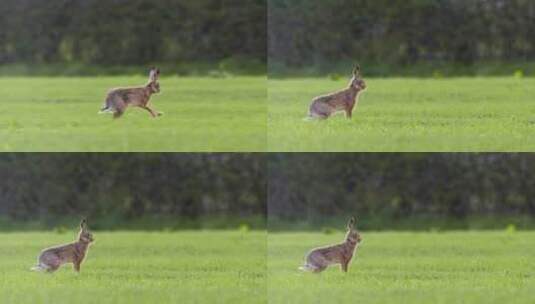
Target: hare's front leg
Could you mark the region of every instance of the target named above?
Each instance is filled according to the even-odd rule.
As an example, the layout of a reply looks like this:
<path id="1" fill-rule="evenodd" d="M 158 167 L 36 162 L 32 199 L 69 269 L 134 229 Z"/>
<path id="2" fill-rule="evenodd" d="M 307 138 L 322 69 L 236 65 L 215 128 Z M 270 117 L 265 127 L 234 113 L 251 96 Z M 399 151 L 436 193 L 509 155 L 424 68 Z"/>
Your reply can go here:
<path id="1" fill-rule="evenodd" d="M 352 111 L 351 109 L 347 109 L 346 112 L 346 118 L 348 119 L 352 119 Z"/>
<path id="2" fill-rule="evenodd" d="M 352 119 L 352 115 L 355 105 L 354 103 L 352 104 L 347 105 L 346 110 L 346 116 L 348 119 Z"/>
<path id="3" fill-rule="evenodd" d="M 81 264 L 82 263 L 78 261 L 74 261 L 73 264 L 73 269 L 78 273 L 80 272 Z"/>
<path id="4" fill-rule="evenodd" d="M 348 269 L 349 261 L 342 261 L 341 266 L 341 270 L 345 273 L 349 272 L 348 271 Z"/>
<path id="5" fill-rule="evenodd" d="M 148 106 L 139 106 L 142 108 L 148 111 L 152 116 L 153 117 L 155 118 L 162 115 L 162 113 L 158 112 L 155 111 Z"/>

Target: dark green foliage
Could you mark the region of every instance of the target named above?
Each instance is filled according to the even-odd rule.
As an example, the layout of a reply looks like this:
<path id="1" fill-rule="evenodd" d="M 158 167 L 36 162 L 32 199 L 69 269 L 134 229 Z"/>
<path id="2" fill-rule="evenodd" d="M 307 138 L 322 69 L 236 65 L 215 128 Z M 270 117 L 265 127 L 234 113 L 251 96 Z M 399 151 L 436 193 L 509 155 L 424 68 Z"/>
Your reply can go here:
<path id="1" fill-rule="evenodd" d="M 270 156 L 269 167 L 269 221 L 281 219 L 305 219 L 358 216 L 369 221 L 381 219 L 401 219 L 424 217 L 441 219 L 450 218 L 461 219 L 471 216 L 504 216 L 535 215 L 535 156 L 528 154 L 364 154 L 282 154 Z"/>
<path id="2" fill-rule="evenodd" d="M 105 65 L 142 65 L 156 63 L 178 64 L 182 62 L 220 62 L 230 58 L 238 60 L 265 62 L 266 44 L 266 0 L 249 0 L 245 1 L 229 0 L 154 0 L 62 0 L 46 1 L 24 0 L 3 0 L 0 9 L 0 64 L 11 63 L 29 63 L 38 64 L 69 63 Z"/>
<path id="3" fill-rule="evenodd" d="M 385 65 L 403 66 L 410 69 L 413 65 L 446 63 L 466 66 L 481 62 L 522 62 L 535 59 L 535 41 L 531 32 L 535 25 L 535 2 L 520 0 L 505 1 L 495 0 L 422 0 L 400 1 L 378 0 L 269 0 L 269 47 L 270 69 L 274 72 L 282 71 L 282 66 L 307 69 L 311 66 L 327 71 L 334 69 L 333 65 L 352 62 L 357 60 L 374 69 L 371 73 L 380 74 Z"/>
<path id="4" fill-rule="evenodd" d="M 262 155 L 252 154 L 98 154 L 2 154 L 0 158 L 0 215 L 16 220 L 26 220 L 53 217 L 73 217 L 78 218 L 83 215 L 93 219 L 112 217 L 132 220 L 150 216 L 195 218 L 203 216 L 262 216 L 266 213 L 265 192 L 265 162 Z"/>

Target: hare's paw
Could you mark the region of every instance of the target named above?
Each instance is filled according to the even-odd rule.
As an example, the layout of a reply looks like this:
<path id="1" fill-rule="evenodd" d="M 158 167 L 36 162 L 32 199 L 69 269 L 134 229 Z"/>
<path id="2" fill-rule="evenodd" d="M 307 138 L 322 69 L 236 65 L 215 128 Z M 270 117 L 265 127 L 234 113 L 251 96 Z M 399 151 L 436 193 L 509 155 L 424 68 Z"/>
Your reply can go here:
<path id="1" fill-rule="evenodd" d="M 157 112 L 157 116 L 159 117 L 164 115 L 164 113 L 162 112 Z"/>

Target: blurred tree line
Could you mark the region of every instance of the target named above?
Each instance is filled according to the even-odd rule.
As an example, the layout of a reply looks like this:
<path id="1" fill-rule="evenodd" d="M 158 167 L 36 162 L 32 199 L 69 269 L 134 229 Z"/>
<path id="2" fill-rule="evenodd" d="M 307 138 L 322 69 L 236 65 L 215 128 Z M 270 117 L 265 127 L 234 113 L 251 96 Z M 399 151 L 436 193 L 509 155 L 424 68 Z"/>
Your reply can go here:
<path id="1" fill-rule="evenodd" d="M 157 63 L 176 64 L 186 62 L 227 62 L 238 64 L 242 61 L 251 61 L 265 63 L 266 51 L 266 0 L 156 0 L 55 0 L 51 1 L 31 0 L 2 0 L 0 7 L 0 64 L 13 63 L 39 64 L 70 63 L 104 65 L 143 65 Z"/>
<path id="2" fill-rule="evenodd" d="M 522 62 L 535 59 L 535 40 L 532 31 L 535 26 L 535 2 L 530 0 L 378 0 L 269 0 L 268 54 L 270 59 L 270 68 L 277 69 L 277 65 L 299 67 L 333 65 L 342 61 L 349 62 L 359 61 L 371 65 L 394 65 L 407 67 L 420 63 L 436 63 L 441 62 L 450 64 L 469 65 L 481 62 Z"/>
<path id="3" fill-rule="evenodd" d="M 324 153 L 322 154 L 279 154 L 269 156 L 268 216 L 269 220 L 292 220 L 327 217 L 346 217 L 351 214 L 355 214 L 362 218 L 373 218 L 392 219 L 416 217 L 447 218 L 461 219 L 472 216 L 515 216 L 528 215 L 535 218 L 535 154 L 458 154 L 452 153 L 434 154 L 388 154 L 376 153 L 336 154 Z"/>
<path id="4" fill-rule="evenodd" d="M 195 219 L 204 216 L 220 216 L 240 217 L 255 216 L 264 217 L 266 212 L 266 190 L 265 157 L 257 154 L 132 154 L 91 154 L 28 154 L 0 154 L 0 215 L 16 221 L 23 221 L 42 218 L 57 217 L 72 217 L 77 219 L 82 215 L 95 219 L 106 217 L 133 219 L 149 216 L 178 217 Z"/>

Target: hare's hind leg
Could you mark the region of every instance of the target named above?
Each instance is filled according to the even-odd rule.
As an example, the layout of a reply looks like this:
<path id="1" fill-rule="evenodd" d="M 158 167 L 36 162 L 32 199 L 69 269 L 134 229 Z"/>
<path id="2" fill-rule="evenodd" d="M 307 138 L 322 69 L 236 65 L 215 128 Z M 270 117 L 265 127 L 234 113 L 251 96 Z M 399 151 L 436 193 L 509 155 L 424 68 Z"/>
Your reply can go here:
<path id="1" fill-rule="evenodd" d="M 314 273 L 320 273 L 324 271 L 327 267 L 326 265 L 319 265 L 310 264 L 306 265 L 308 271 L 310 271 Z"/>
<path id="2" fill-rule="evenodd" d="M 315 114 L 311 117 L 321 120 L 325 120 L 329 118 L 330 116 L 327 114 Z"/>
<path id="3" fill-rule="evenodd" d="M 309 115 L 306 120 L 308 121 L 313 120 L 325 120 L 329 118 L 329 115 L 327 114 L 314 112 L 310 112 Z"/>
<path id="4" fill-rule="evenodd" d="M 58 260 L 54 261 L 49 261 L 46 263 L 41 262 L 38 267 L 40 268 L 40 271 L 45 271 L 49 273 L 52 273 L 59 269 L 59 268 L 61 265 L 60 261 Z"/>
<path id="5" fill-rule="evenodd" d="M 115 119 L 117 119 L 121 117 L 124 113 L 127 107 L 127 105 L 122 99 L 118 99 L 113 103 L 115 104 L 114 109 L 115 107 L 114 118 Z"/>
<path id="6" fill-rule="evenodd" d="M 307 264 L 299 268 L 299 270 L 307 272 L 319 273 L 323 271 L 328 267 L 324 266 L 320 266 L 311 264 Z"/>
<path id="7" fill-rule="evenodd" d="M 124 110 L 121 110 L 117 109 L 114 113 L 113 118 L 116 119 L 120 118 L 124 113 Z"/>
<path id="8" fill-rule="evenodd" d="M 104 113 L 112 113 L 114 114 L 113 118 L 118 118 L 122 116 L 127 108 L 127 104 L 125 102 L 120 96 L 116 94 L 110 93 L 110 94 L 106 99 L 105 104 L 104 106 L 99 113 L 103 114 Z"/>
<path id="9" fill-rule="evenodd" d="M 322 102 L 317 101 L 312 104 L 310 108 L 309 115 L 312 118 L 323 120 L 327 119 L 331 116 L 332 112 L 332 111 L 331 107 L 326 104 Z"/>
<path id="10" fill-rule="evenodd" d="M 45 253 L 39 257 L 39 263 L 37 267 L 41 271 L 45 271 L 49 273 L 55 272 L 61 265 L 62 262 L 60 258 L 57 254 L 53 253 Z"/>
<path id="11" fill-rule="evenodd" d="M 314 273 L 319 273 L 323 271 L 327 268 L 329 264 L 328 262 L 323 255 L 313 254 L 312 254 L 307 257 L 305 265 L 306 268 Z"/>
<path id="12" fill-rule="evenodd" d="M 324 271 L 327 267 L 328 266 L 319 266 L 312 272 L 316 273 L 320 273 Z"/>
<path id="13" fill-rule="evenodd" d="M 48 273 L 52 273 L 58 270 L 60 266 L 59 264 L 57 265 L 49 265 L 49 268 L 47 270 Z"/>

